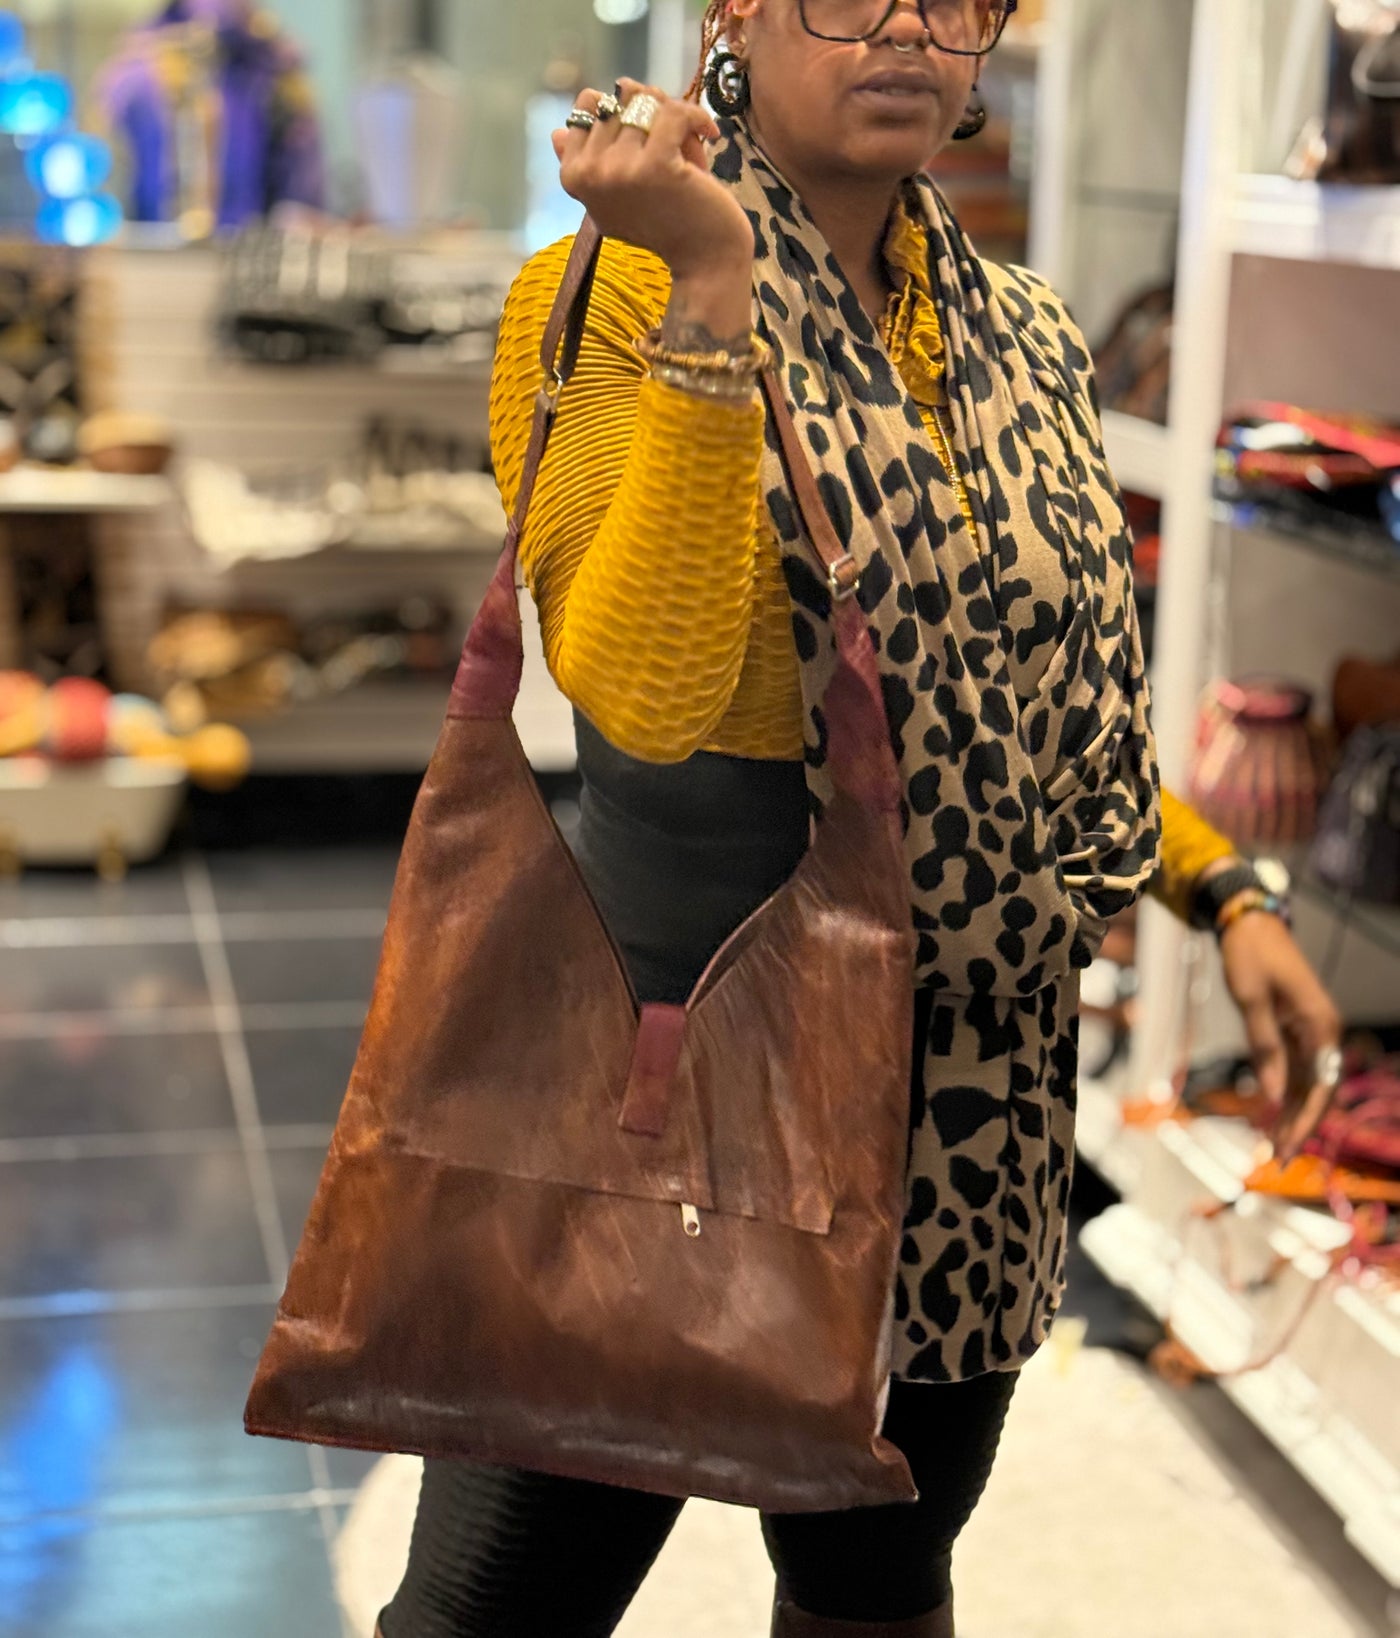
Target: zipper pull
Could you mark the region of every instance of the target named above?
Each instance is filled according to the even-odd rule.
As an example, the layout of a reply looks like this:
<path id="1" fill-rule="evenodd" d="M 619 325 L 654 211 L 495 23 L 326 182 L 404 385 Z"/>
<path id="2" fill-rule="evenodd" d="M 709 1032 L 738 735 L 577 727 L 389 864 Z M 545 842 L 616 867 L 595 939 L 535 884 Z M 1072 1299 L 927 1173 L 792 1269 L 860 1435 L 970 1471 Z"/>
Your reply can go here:
<path id="1" fill-rule="evenodd" d="M 698 1210 L 693 1204 L 681 1204 L 681 1213 L 684 1230 L 687 1236 L 697 1239 L 702 1233 L 702 1226 Z"/>

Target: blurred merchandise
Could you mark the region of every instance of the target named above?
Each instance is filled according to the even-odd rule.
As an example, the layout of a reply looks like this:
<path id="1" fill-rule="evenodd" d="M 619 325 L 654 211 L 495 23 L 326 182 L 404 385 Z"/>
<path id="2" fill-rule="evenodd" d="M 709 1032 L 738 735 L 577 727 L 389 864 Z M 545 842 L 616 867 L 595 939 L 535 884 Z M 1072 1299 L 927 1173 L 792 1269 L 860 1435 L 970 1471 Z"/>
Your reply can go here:
<path id="1" fill-rule="evenodd" d="M 1323 804 L 1319 830 L 1312 852 L 1312 868 L 1320 880 L 1352 899 L 1390 906 L 1400 906 L 1400 723 L 1359 728 L 1347 742 L 1337 776 Z"/>
<path id="2" fill-rule="evenodd" d="M 1325 414 L 1281 403 L 1253 403 L 1240 408 L 1222 427 L 1217 443 L 1216 494 L 1227 501 L 1261 507 L 1304 525 L 1377 537 L 1387 533 L 1400 547 L 1400 516 L 1389 503 L 1400 462 L 1400 429 L 1366 417 Z"/>
<path id="3" fill-rule="evenodd" d="M 98 79 L 97 96 L 115 137 L 127 150 L 131 185 L 128 213 L 138 222 L 175 223 L 186 238 L 201 239 L 214 231 L 264 217 L 282 201 L 320 208 L 324 203 L 324 173 L 319 122 L 303 57 L 271 13 L 255 8 L 251 0 L 169 0 L 150 24 L 133 29 Z"/>
<path id="4" fill-rule="evenodd" d="M 79 764 L 123 757 L 176 764 L 198 783 L 212 789 L 228 789 L 247 775 L 250 759 L 246 738 L 231 727 L 209 723 L 201 716 L 191 732 L 178 731 L 169 713 L 154 701 L 133 695 L 116 695 L 100 683 L 84 677 L 64 677 L 46 688 L 41 679 L 26 673 L 0 672 L 0 758 L 39 756 L 56 763 Z"/>
<path id="5" fill-rule="evenodd" d="M 1395 0 L 1331 0 L 1333 11 L 1330 71 L 1326 112 L 1307 124 L 1288 163 L 1289 174 L 1298 179 L 1357 184 L 1400 184 L 1400 9 Z"/>
<path id="6" fill-rule="evenodd" d="M 457 438 L 377 417 L 366 425 L 358 449 L 344 462 L 260 477 L 256 483 L 233 467 L 206 460 L 186 461 L 180 469 L 179 482 L 194 540 L 223 569 L 242 561 L 307 556 L 333 546 L 372 550 L 456 550 L 486 542 L 494 551 L 507 525 L 494 478 L 475 469 L 477 458 Z"/>
<path id="7" fill-rule="evenodd" d="M 110 412 L 91 417 L 80 427 L 77 440 L 78 452 L 95 471 L 122 475 L 153 476 L 164 473 L 174 454 L 174 429 L 164 418 Z"/>
<path id="8" fill-rule="evenodd" d="M 266 611 L 195 611 L 171 614 L 151 642 L 147 659 L 154 681 L 169 703 L 197 698 L 200 709 L 242 719 L 278 714 L 298 704 L 342 694 L 372 676 L 430 676 L 448 680 L 460 647 L 451 611 L 430 597 L 409 597 L 390 608 L 353 616 L 327 616 L 299 626 L 284 615 Z"/>
<path id="9" fill-rule="evenodd" d="M 189 734 L 177 733 L 167 713 L 151 699 L 115 695 L 92 679 L 65 676 L 49 687 L 30 674 L 0 671 L 0 873 L 12 874 L 27 865 L 94 864 L 105 876 L 123 875 L 127 864 L 152 858 L 165 846 L 188 780 L 215 792 L 231 790 L 248 775 L 252 755 L 246 737 L 231 727 L 203 722 Z"/>
<path id="10" fill-rule="evenodd" d="M 1174 315 L 1174 286 L 1161 284 L 1134 298 L 1122 312 L 1103 344 L 1095 350 L 1095 363 L 1102 405 L 1156 424 L 1167 425 Z"/>
<path id="11" fill-rule="evenodd" d="M 489 236 L 458 232 L 397 242 L 370 231 L 300 225 L 252 229 L 236 238 L 227 253 L 219 326 L 225 343 L 238 354 L 260 364 L 305 364 L 334 359 L 391 363 L 412 354 L 416 365 L 489 368 L 505 297 L 521 259 Z"/>
<path id="12" fill-rule="evenodd" d="M 1400 722 L 1400 653 L 1389 662 L 1375 662 L 1359 657 L 1349 657 L 1342 660 L 1335 673 L 1333 685 L 1333 722 L 1339 740 L 1345 741 L 1357 728 L 1375 724 Z"/>
<path id="13" fill-rule="evenodd" d="M 1195 750 L 1190 775 L 1190 799 L 1204 817 L 1240 846 L 1283 845 L 1309 839 L 1316 828 L 1319 804 L 1327 783 L 1331 757 L 1327 736 L 1311 720 L 1313 699 L 1309 690 L 1280 679 L 1254 678 L 1243 680 L 1219 680 L 1207 690 L 1198 718 Z"/>
<path id="14" fill-rule="evenodd" d="M 0 416 L 7 418 L 13 429 L 13 441 L 30 459 L 64 463 L 75 458 L 83 402 L 76 330 L 79 279 L 72 259 L 62 251 L 15 245 L 0 251 Z"/>

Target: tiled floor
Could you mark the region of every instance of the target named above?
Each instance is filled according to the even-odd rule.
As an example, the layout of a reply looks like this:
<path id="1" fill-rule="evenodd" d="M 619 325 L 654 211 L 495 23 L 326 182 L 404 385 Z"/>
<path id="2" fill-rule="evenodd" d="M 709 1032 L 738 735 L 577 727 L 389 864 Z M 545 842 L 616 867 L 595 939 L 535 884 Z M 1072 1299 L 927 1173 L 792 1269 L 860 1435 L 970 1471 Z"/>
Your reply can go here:
<path id="1" fill-rule="evenodd" d="M 11 1638 L 82 1638 L 126 1630 L 146 1638 L 343 1638 L 328 1549 L 371 1459 L 246 1438 L 240 1409 L 344 1090 L 374 969 L 395 859 L 390 847 L 330 851 L 185 854 L 109 889 L 82 875 L 36 876 L 0 888 L 0 1632 Z"/>
<path id="2" fill-rule="evenodd" d="M 5 1638 L 191 1638 L 346 1638 L 332 1583 L 333 1541 L 373 1459 L 245 1438 L 240 1407 L 315 1183 L 352 1059 L 378 949 L 395 859 L 389 846 L 319 850 L 189 851 L 111 888 L 84 876 L 34 877 L 0 888 L 0 1634 Z M 1375 1601 L 1324 1509 L 1288 1470 L 1224 1421 L 1216 1434 L 1245 1452 L 1246 1482 L 1270 1494 L 1331 1575 Z M 1087 1268 L 1078 1268 L 1071 1305 L 1091 1318 L 1091 1340 L 1141 1342 L 1141 1317 Z"/>

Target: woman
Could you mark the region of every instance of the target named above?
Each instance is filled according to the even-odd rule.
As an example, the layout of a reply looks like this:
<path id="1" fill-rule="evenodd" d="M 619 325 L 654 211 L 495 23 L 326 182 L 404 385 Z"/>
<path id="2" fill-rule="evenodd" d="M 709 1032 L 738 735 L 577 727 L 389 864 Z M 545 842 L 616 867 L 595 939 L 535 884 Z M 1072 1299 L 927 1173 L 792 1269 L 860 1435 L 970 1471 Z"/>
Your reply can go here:
<path id="1" fill-rule="evenodd" d="M 821 703 L 830 657 L 830 605 L 763 426 L 755 314 L 838 531 L 856 558 L 904 784 L 912 914 L 920 936 L 908 1219 L 895 1305 L 895 1367 L 885 1432 L 907 1455 L 921 1496 L 914 1505 L 762 1519 L 778 1578 L 775 1634 L 944 1638 L 953 1632 L 950 1553 L 986 1482 L 1018 1369 L 1044 1339 L 1060 1295 L 1072 1148 L 1078 972 L 1155 869 L 1159 813 L 1123 512 L 1102 454 L 1086 349 L 1061 304 L 1039 280 L 981 265 L 921 169 L 963 127 L 979 64 L 1013 7 L 994 0 L 714 0 L 705 19 L 707 53 L 723 38 L 737 59 L 720 84 L 726 119 L 627 81 L 618 100 L 586 92 L 556 144 L 565 185 L 607 234 L 579 364 L 563 403 L 521 550 L 555 676 L 576 705 L 584 795 L 578 858 L 644 1000 L 682 1001 L 725 935 L 793 871 L 828 793 Z M 407 1579 L 382 1619 L 385 1638 L 612 1633 L 681 1510 L 674 1499 L 472 1464 L 428 1463 Z M 514 288 L 502 327 L 492 404 L 493 445 L 505 502 L 515 501 L 538 384 L 538 346 L 569 247 L 535 257 Z"/>

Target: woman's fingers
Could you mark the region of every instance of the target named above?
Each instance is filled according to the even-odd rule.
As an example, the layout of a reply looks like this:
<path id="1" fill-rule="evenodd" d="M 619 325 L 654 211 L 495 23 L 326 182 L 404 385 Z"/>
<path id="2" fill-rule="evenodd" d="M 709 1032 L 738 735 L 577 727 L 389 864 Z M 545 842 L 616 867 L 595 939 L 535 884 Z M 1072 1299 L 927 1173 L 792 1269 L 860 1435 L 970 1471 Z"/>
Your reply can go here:
<path id="1" fill-rule="evenodd" d="M 682 150 L 688 138 L 712 139 L 718 136 L 718 128 L 710 115 L 697 105 L 669 96 L 659 88 L 625 78 L 619 82 L 619 95 L 625 109 L 641 97 L 650 98 L 656 105 L 653 116 L 645 128 L 618 120 L 618 138 L 637 141 L 663 149 Z"/>

